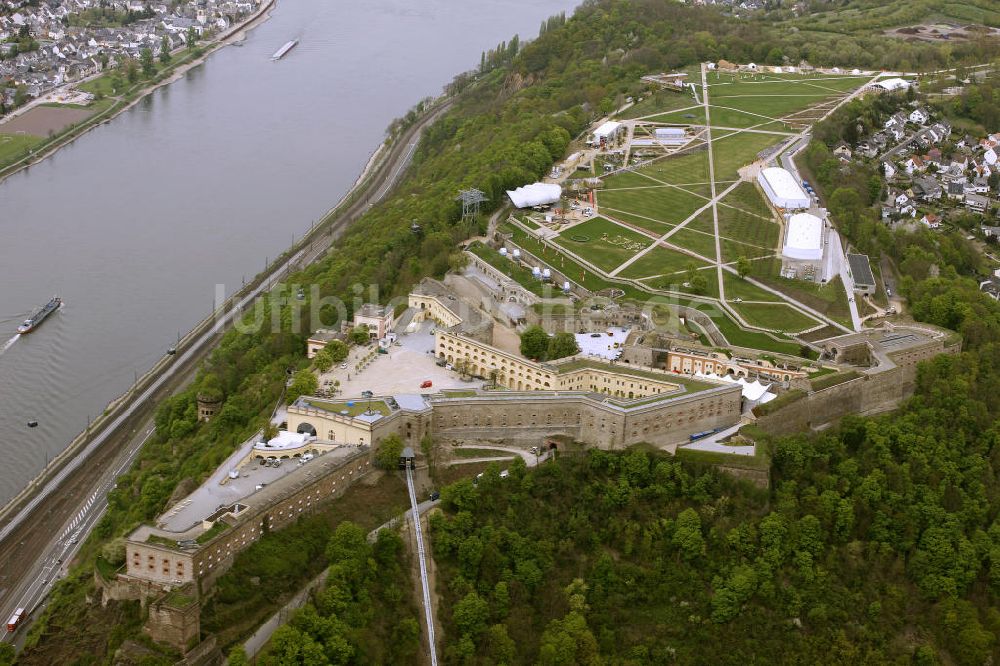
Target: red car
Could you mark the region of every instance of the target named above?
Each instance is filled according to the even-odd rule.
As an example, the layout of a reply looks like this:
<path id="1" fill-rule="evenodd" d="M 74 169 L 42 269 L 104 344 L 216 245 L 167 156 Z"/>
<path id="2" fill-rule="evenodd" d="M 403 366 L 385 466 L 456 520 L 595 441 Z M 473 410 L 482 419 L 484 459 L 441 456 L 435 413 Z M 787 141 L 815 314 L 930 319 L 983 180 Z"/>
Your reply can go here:
<path id="1" fill-rule="evenodd" d="M 420 388 L 428 388 L 432 387 L 432 381 L 429 380 L 425 380 L 420 386 Z"/>

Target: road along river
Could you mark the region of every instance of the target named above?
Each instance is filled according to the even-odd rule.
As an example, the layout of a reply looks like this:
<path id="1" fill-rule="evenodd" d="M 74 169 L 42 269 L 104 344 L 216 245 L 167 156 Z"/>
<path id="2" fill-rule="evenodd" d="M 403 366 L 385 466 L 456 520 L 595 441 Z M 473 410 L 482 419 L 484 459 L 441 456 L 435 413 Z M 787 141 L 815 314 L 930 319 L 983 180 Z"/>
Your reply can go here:
<path id="1" fill-rule="evenodd" d="M 0 183 L 0 460 L 0 503 L 8 500 L 139 375 L 154 364 L 178 337 L 211 311 L 218 283 L 231 294 L 301 235 L 348 190 L 384 134 L 384 128 L 421 98 L 437 94 L 454 74 L 477 64 L 480 52 L 513 35 L 533 36 L 544 17 L 573 7 L 575 0 L 492 0 L 488 2 L 376 0 L 362 3 L 279 0 L 268 20 L 250 32 L 242 47 L 224 47 L 176 82 L 158 90 L 109 123 L 98 127 L 51 157 Z M 62 296 L 66 304 L 31 335 L 15 337 L 16 323 L 55 294 Z M 270 55 L 290 38 L 301 41 L 284 59 L 272 63 Z"/>

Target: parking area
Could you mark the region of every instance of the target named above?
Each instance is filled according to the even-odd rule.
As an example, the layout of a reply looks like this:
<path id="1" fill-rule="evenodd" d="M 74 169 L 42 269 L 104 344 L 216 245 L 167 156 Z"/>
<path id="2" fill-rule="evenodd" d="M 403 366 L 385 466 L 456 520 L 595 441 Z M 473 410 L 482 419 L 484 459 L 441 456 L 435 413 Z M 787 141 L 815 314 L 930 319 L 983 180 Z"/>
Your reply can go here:
<path id="1" fill-rule="evenodd" d="M 372 361 L 359 372 L 355 369 L 359 360 L 369 354 L 371 349 L 352 350 L 352 355 L 345 364 L 347 368 L 336 366 L 320 376 L 320 387 L 330 389 L 339 381 L 337 397 L 351 398 L 360 396 L 363 391 L 370 390 L 376 395 L 387 395 L 437 392 L 442 389 L 466 389 L 480 387 L 484 382 L 479 380 L 465 381 L 456 372 L 437 365 L 433 353 L 434 347 L 433 322 L 427 321 L 422 323 L 415 332 L 400 334 L 396 344 L 389 347 L 387 354 L 376 354 Z M 431 381 L 431 387 L 421 388 L 422 383 Z"/>
<path id="2" fill-rule="evenodd" d="M 245 500 L 258 491 L 257 486 L 265 485 L 322 461 L 349 456 L 358 451 L 355 446 L 344 446 L 327 452 L 312 461 L 300 463 L 298 459 L 284 460 L 279 467 L 262 466 L 254 459 L 239 468 L 236 464 L 246 457 L 257 437 L 241 445 L 199 488 L 166 511 L 157 522 L 158 527 L 174 531 L 183 531 L 200 522 L 220 507 Z M 234 479 L 228 476 L 233 469 L 240 475 Z M 301 472 L 306 475 L 309 470 L 305 469 Z"/>

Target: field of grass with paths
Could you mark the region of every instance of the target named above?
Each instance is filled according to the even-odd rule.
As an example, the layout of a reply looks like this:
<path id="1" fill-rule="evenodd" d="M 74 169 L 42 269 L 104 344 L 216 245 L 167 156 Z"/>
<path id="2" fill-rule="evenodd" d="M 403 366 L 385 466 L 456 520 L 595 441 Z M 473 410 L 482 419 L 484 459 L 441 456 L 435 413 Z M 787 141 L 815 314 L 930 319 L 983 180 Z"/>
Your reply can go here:
<path id="1" fill-rule="evenodd" d="M 611 271 L 642 249 L 650 246 L 653 240 L 604 218 L 596 217 L 566 230 L 553 240 L 554 242 L 605 271 Z M 587 240 L 574 240 L 574 238 L 586 238 Z"/>
<path id="2" fill-rule="evenodd" d="M 730 302 L 730 306 L 742 316 L 747 323 L 764 328 L 789 332 L 793 333 L 817 326 L 820 322 L 784 303 L 767 304 L 763 303 L 741 303 L 737 304 Z"/>

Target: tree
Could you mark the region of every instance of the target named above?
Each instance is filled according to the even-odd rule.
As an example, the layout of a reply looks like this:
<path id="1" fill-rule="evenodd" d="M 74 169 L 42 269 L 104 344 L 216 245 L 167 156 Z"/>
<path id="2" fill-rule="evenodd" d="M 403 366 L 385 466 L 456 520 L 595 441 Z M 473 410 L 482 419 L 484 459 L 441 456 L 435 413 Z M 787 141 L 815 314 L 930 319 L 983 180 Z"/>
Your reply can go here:
<path id="1" fill-rule="evenodd" d="M 394 469 L 398 466 L 398 462 L 404 447 L 402 440 L 395 434 L 391 434 L 379 443 L 375 455 L 375 461 L 377 466 L 384 469 Z"/>
<path id="2" fill-rule="evenodd" d="M 250 663 L 244 650 L 242 645 L 236 645 L 230 652 L 228 656 L 228 662 L 229 666 L 249 666 Z"/>
<path id="3" fill-rule="evenodd" d="M 349 335 L 350 341 L 356 345 L 362 345 L 367 344 L 370 340 L 370 336 L 369 329 L 365 326 L 355 326 Z"/>
<path id="4" fill-rule="evenodd" d="M 143 74 L 146 78 L 150 78 L 155 74 L 156 70 L 154 59 L 152 51 L 149 47 L 145 47 L 140 52 L 140 57 L 139 59 Z"/>
<path id="5" fill-rule="evenodd" d="M 316 353 L 314 360 L 315 366 L 322 372 L 328 372 L 334 363 L 334 360 L 331 353 L 328 349 L 323 349 Z"/>
<path id="6" fill-rule="evenodd" d="M 327 344 L 324 350 L 330 354 L 333 363 L 339 363 L 343 361 L 347 358 L 349 350 L 348 346 L 342 340 L 330 340 Z"/>
<path id="7" fill-rule="evenodd" d="M 530 359 L 541 360 L 545 360 L 546 355 L 549 348 L 549 336 L 542 327 L 534 325 L 527 328 L 520 336 L 520 351 L 523 356 Z"/>
<path id="8" fill-rule="evenodd" d="M 747 274 L 751 271 L 752 265 L 748 258 L 745 256 L 740 256 L 737 260 L 736 265 L 736 269 L 740 277 L 741 278 L 745 278 Z"/>
<path id="9" fill-rule="evenodd" d="M 193 26 L 188 28 L 186 32 L 186 44 L 188 49 L 194 49 L 197 43 L 198 34 Z"/>
<path id="10" fill-rule="evenodd" d="M 461 634 L 466 634 L 475 638 L 485 630 L 487 621 L 489 617 L 489 604 L 473 591 L 468 593 L 465 597 L 456 603 L 453 609 L 453 619 Z"/>
<path id="11" fill-rule="evenodd" d="M 704 554 L 705 544 L 701 529 L 701 519 L 698 513 L 692 508 L 687 508 L 679 514 L 674 527 L 673 542 L 680 550 L 683 557 L 688 560 L 693 560 Z"/>
<path id="12" fill-rule="evenodd" d="M 690 279 L 690 288 L 693 293 L 698 294 L 703 294 L 707 292 L 708 284 L 708 280 L 703 272 L 699 272 Z"/>
<path id="13" fill-rule="evenodd" d="M 290 404 L 299 397 L 303 395 L 314 395 L 319 387 L 318 380 L 315 374 L 308 370 L 299 370 L 293 376 L 292 381 L 287 390 L 287 399 Z"/>
<path id="14" fill-rule="evenodd" d="M 166 35 L 164 35 L 161 40 L 159 58 L 161 63 L 167 64 L 171 61 L 170 46 Z"/>
<path id="15" fill-rule="evenodd" d="M 546 357 L 547 360 L 553 360 L 577 354 L 580 350 L 578 346 L 574 334 L 567 332 L 561 332 L 553 336 L 549 342 Z"/>

